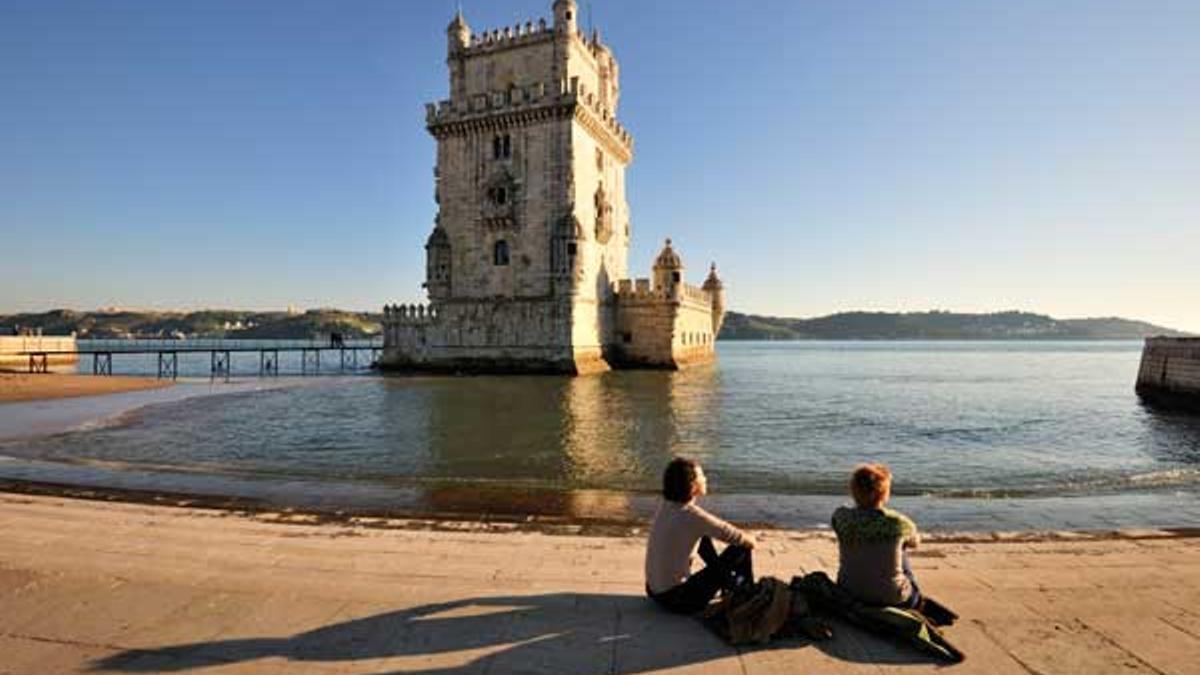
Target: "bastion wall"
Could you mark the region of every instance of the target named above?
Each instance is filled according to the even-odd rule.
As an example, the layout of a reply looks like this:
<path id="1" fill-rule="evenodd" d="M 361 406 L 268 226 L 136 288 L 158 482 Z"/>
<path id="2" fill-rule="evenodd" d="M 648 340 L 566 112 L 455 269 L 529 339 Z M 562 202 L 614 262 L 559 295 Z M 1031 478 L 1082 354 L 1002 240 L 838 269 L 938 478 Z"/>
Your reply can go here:
<path id="1" fill-rule="evenodd" d="M 1177 407 L 1185 407 L 1200 410 L 1200 338 L 1178 338 L 1152 337 L 1145 340 L 1136 388 L 1138 394 L 1147 402 Z"/>

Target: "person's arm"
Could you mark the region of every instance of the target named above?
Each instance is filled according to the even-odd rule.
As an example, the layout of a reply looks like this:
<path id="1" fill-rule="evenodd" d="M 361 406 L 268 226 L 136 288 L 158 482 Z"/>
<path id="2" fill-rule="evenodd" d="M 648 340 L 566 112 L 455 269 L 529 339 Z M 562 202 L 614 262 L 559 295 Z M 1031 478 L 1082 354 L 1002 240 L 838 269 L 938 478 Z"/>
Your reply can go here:
<path id="1" fill-rule="evenodd" d="M 902 514 L 896 514 L 901 522 L 901 535 L 903 548 L 915 549 L 919 546 L 920 540 L 920 535 L 916 525 L 912 520 Z"/>
<path id="2" fill-rule="evenodd" d="M 693 505 L 688 511 L 692 527 L 696 527 L 700 536 L 707 536 L 729 544 L 742 546 L 753 549 L 756 544 L 755 538 L 744 531 L 697 506 Z"/>

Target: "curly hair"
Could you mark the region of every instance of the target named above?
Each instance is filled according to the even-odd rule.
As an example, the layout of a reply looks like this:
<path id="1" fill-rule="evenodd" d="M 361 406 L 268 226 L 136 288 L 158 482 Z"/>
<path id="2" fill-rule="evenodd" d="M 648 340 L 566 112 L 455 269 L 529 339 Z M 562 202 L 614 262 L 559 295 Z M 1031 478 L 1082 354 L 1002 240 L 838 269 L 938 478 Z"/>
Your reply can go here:
<path id="1" fill-rule="evenodd" d="M 877 506 L 882 503 L 890 488 L 892 475 L 890 469 L 884 464 L 862 464 L 857 466 L 851 476 L 849 483 L 850 491 L 857 505 L 866 508 Z"/>

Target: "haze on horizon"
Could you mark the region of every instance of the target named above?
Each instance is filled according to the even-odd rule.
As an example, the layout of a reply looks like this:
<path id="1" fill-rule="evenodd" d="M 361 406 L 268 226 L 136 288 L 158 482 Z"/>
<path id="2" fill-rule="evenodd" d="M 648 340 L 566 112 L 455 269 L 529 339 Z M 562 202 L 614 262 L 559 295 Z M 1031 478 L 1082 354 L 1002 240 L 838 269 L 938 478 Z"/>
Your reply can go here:
<path id="1" fill-rule="evenodd" d="M 627 175 L 633 234 L 631 273 L 645 277 L 664 237 L 676 237 L 693 284 L 716 259 L 735 311 L 807 317 L 849 310 L 982 312 L 1021 309 L 1058 317 L 1121 316 L 1200 333 L 1200 114 L 1200 3 L 1188 2 L 1078 1 L 759 3 L 594 1 L 590 15 L 621 64 L 620 118 L 636 137 L 635 159 Z M 361 310 L 423 299 L 424 245 L 433 219 L 433 141 L 424 130 L 424 103 L 446 97 L 445 33 L 455 2 L 200 2 L 9 0 L 0 9 L 0 225 L 6 245 L 0 312 L 115 306 L 155 308 L 330 306 Z M 480 31 L 549 15 L 550 0 L 463 1 L 469 25 Z"/>

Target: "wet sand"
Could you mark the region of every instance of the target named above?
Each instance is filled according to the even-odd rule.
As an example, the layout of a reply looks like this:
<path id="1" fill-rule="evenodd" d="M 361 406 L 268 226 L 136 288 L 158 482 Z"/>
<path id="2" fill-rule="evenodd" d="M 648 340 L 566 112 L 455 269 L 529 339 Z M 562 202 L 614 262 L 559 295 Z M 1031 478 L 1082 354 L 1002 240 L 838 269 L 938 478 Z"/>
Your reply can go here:
<path id="1" fill-rule="evenodd" d="M 154 378 L 115 376 L 96 376 L 52 373 L 44 374 L 10 373 L 0 373 L 0 403 L 93 396 L 168 387 L 173 383 L 169 380 L 162 380 Z"/>
<path id="2" fill-rule="evenodd" d="M 635 525 L 618 536 L 587 535 L 565 524 L 555 530 L 531 530 L 517 523 L 353 518 L 322 523 L 311 514 L 160 506 L 0 493 L 0 672 L 301 672 L 792 673 L 936 672 L 942 667 L 915 652 L 838 623 L 831 642 L 812 644 L 788 639 L 762 649 L 730 649 L 691 618 L 663 615 L 642 594 L 643 531 Z M 914 569 L 926 590 L 960 612 L 963 618 L 946 633 L 969 657 L 954 673 L 1189 673 L 1200 657 L 1200 537 L 1147 529 L 1102 537 L 1062 532 L 1048 539 L 993 534 L 934 538 L 914 555 Z M 836 567 L 836 545 L 828 533 L 791 530 L 759 531 L 756 572 L 780 576 Z"/>

